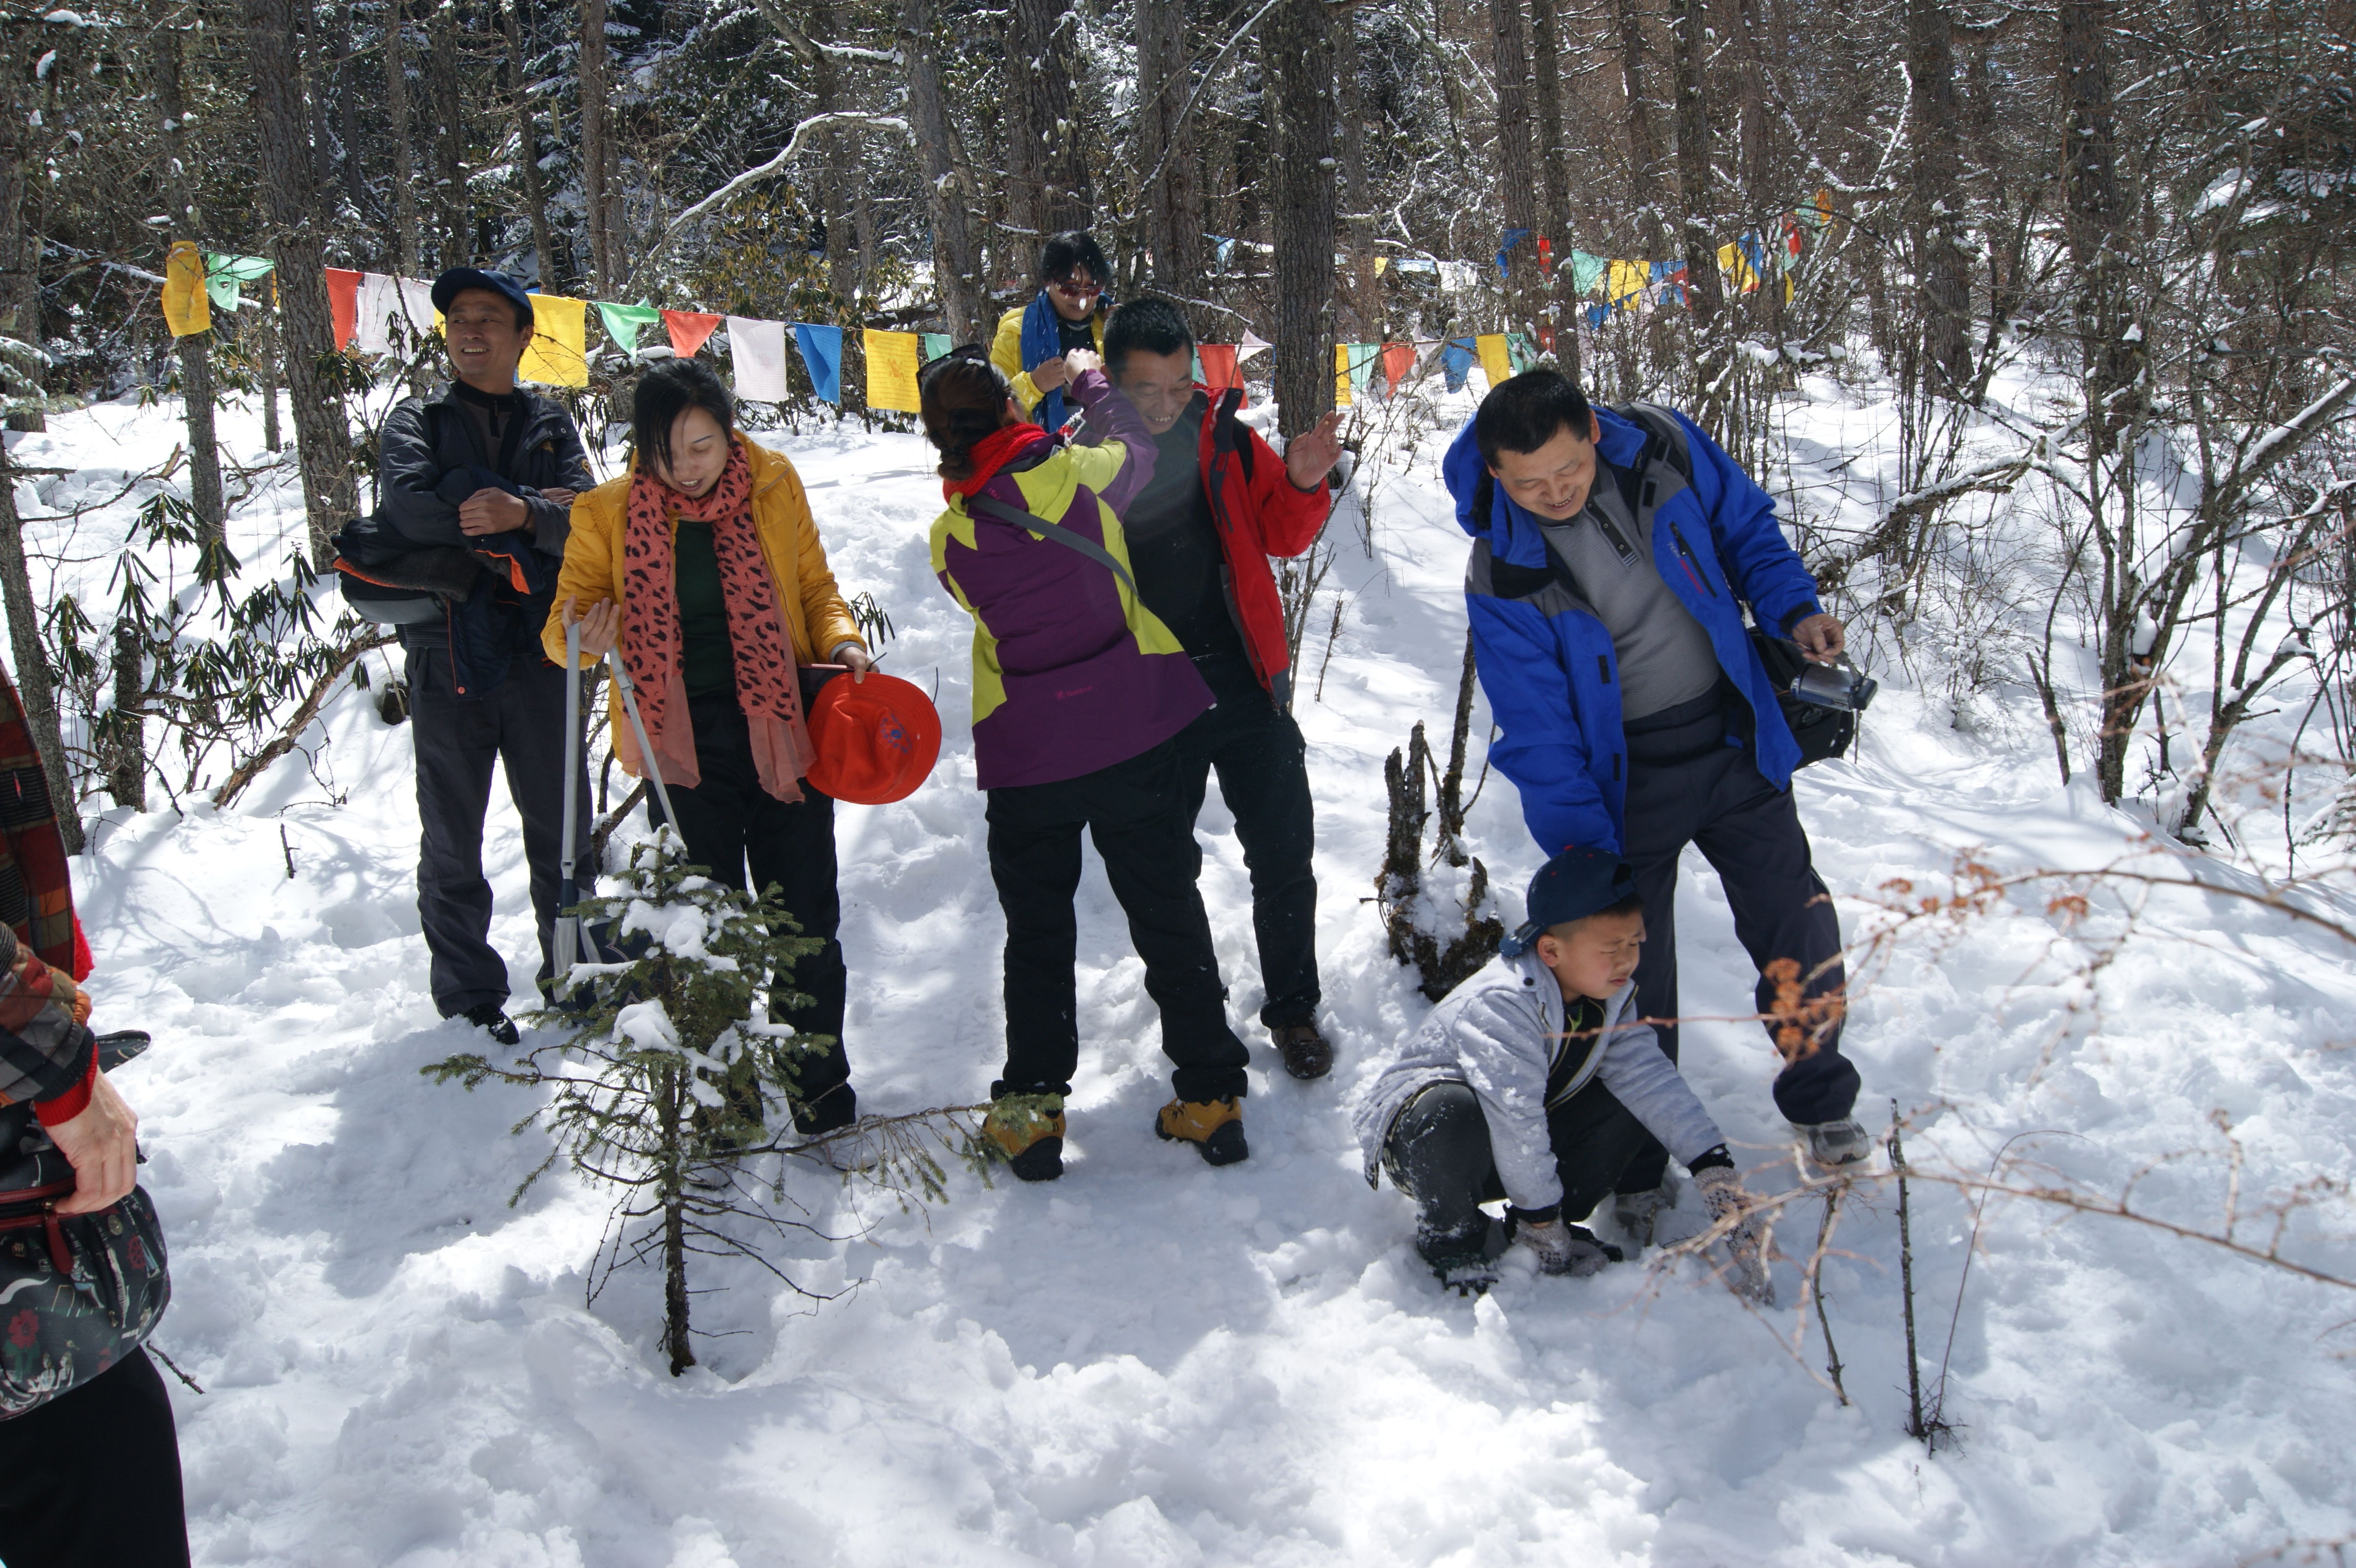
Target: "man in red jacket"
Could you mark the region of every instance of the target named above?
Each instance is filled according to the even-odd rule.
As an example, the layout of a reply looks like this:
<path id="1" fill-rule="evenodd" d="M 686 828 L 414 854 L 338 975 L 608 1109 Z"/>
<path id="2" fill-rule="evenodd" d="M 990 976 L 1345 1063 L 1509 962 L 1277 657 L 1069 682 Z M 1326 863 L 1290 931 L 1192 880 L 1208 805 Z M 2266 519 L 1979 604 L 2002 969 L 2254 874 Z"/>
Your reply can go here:
<path id="1" fill-rule="evenodd" d="M 1312 544 L 1329 514 L 1326 478 L 1341 455 L 1333 413 L 1290 443 L 1283 458 L 1235 417 L 1242 393 L 1229 389 L 1214 399 L 1194 379 L 1194 339 L 1183 316 L 1167 301 L 1147 298 L 1123 305 L 1110 315 L 1104 341 L 1105 371 L 1137 409 L 1161 449 L 1151 480 L 1120 514 L 1140 596 L 1186 648 L 1215 703 L 1177 736 L 1189 819 L 1198 812 L 1215 768 L 1249 869 L 1265 1001 L 1260 1014 L 1291 1076 L 1308 1080 L 1328 1073 L 1333 1056 L 1314 1018 L 1321 997 L 1315 954 L 1316 886 L 1312 866 L 1313 815 L 1301 736 L 1290 713 L 1291 686 L 1281 604 L 1268 558 L 1298 556 Z"/>

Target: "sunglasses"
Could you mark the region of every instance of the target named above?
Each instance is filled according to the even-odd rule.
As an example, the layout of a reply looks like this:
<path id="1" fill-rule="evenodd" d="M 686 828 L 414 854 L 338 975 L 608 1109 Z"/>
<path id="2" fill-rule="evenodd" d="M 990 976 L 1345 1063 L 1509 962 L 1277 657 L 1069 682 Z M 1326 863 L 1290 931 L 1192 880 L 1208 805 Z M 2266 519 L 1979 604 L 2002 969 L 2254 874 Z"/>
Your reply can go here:
<path id="1" fill-rule="evenodd" d="M 1102 285 L 1092 282 L 1079 283 L 1066 280 L 1053 283 L 1049 286 L 1056 293 L 1067 298 L 1079 299 L 1098 296 L 1103 293 Z"/>

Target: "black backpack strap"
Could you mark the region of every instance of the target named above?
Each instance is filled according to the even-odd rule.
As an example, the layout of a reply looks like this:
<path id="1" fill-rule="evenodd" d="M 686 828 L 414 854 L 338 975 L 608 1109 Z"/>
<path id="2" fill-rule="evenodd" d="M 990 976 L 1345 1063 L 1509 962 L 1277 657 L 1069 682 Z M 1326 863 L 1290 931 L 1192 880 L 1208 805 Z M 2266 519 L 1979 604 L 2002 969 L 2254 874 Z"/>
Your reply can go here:
<path id="1" fill-rule="evenodd" d="M 1234 451 L 1238 460 L 1242 475 L 1248 485 L 1251 480 L 1256 462 L 1256 445 L 1237 417 L 1243 395 L 1239 390 L 1227 388 L 1215 394 L 1209 415 L 1215 420 L 1214 456 L 1227 451 Z"/>
<path id="2" fill-rule="evenodd" d="M 1105 547 L 1050 521 L 986 496 L 976 495 L 967 499 L 967 509 L 1028 531 L 1074 551 L 1108 568 L 1129 587 L 1133 597 L 1138 595 L 1137 585 L 1130 571 Z"/>

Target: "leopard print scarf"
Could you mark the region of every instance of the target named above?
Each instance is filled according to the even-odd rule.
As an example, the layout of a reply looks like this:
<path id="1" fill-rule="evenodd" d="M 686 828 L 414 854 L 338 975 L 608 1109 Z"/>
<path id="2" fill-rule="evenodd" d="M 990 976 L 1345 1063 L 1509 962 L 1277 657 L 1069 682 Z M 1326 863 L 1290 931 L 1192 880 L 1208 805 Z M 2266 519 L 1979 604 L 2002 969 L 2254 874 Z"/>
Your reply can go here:
<path id="1" fill-rule="evenodd" d="M 795 650 L 778 607 L 779 594 L 795 586 L 776 584 L 765 561 L 753 512 L 749 465 L 739 435 L 720 481 L 702 499 L 686 497 L 641 469 L 634 474 L 628 493 L 625 542 L 625 633 L 621 652 L 637 692 L 640 713 L 666 784 L 694 788 L 701 780 L 684 686 L 672 518 L 681 517 L 711 523 L 734 655 L 737 698 L 747 718 L 757 776 L 765 792 L 785 802 L 804 799 L 798 782 L 815 757 L 800 703 Z M 645 777 L 635 736 L 625 727 L 617 736 L 617 752 L 627 772 Z"/>

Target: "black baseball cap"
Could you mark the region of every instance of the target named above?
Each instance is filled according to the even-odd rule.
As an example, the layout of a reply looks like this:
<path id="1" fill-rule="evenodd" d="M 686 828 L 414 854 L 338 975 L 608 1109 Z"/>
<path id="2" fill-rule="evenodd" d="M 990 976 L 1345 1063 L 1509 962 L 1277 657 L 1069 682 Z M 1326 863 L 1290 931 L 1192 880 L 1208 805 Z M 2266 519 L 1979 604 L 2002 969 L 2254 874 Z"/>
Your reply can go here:
<path id="1" fill-rule="evenodd" d="M 1532 878 L 1527 896 L 1527 920 L 1500 944 L 1500 951 L 1509 959 L 1528 951 L 1538 937 L 1552 928 L 1603 911 L 1629 897 L 1635 890 L 1633 870 L 1622 857 L 1594 848 L 1573 848 L 1555 856 Z"/>
<path id="2" fill-rule="evenodd" d="M 519 306 L 528 320 L 533 313 L 532 298 L 519 281 L 505 273 L 467 267 L 447 270 L 435 279 L 431 291 L 432 302 L 435 309 L 446 315 L 457 295 L 470 289 L 487 290 L 502 295 Z"/>

